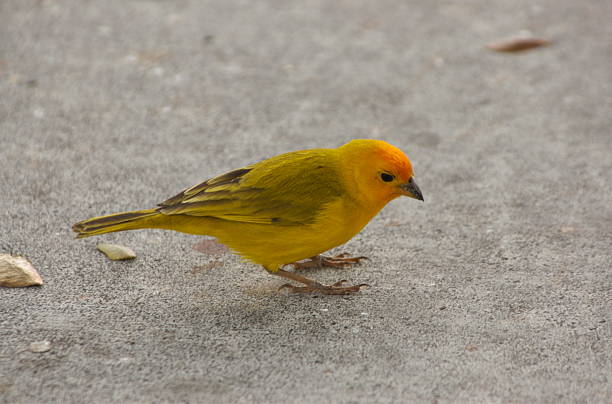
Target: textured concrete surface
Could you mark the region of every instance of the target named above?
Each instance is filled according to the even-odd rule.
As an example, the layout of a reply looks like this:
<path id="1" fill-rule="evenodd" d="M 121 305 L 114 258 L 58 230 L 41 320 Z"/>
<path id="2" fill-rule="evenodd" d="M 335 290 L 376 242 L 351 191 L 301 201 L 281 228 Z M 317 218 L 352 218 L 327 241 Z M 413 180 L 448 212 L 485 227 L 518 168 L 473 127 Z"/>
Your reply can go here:
<path id="1" fill-rule="evenodd" d="M 0 403 L 92 402 L 340 403 L 449 402 L 611 402 L 612 132 L 612 3 L 608 1 L 321 1 L 7 1 L 0 2 L 0 252 L 27 255 L 47 282 L 40 288 L 0 289 Z M 310 276 L 328 283 L 342 278 L 371 284 L 373 288 L 351 297 L 287 296 L 275 290 L 282 282 L 231 255 L 205 255 L 192 248 L 202 238 L 170 232 L 142 231 L 74 241 L 69 224 L 102 213 L 148 207 L 205 178 L 280 152 L 311 147 L 335 147 L 351 138 L 382 138 L 404 149 L 413 160 L 426 204 L 404 199 L 392 202 L 363 232 L 339 250 L 369 256 L 371 260 L 351 270 L 313 270 Z M 483 45 L 525 31 L 554 40 L 554 45 L 519 54 L 495 54 Z M 126 244 L 139 254 L 134 262 L 110 262 L 94 249 L 102 241 Z M 26 351 L 31 341 L 50 340 L 52 349 L 42 354 Z"/>

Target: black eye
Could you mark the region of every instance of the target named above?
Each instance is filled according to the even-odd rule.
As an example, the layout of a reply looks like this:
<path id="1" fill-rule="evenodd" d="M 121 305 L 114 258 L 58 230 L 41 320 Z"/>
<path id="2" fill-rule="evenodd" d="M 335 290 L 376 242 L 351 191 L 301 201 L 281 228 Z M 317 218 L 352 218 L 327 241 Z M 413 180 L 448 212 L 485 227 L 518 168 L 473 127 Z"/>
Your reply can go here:
<path id="1" fill-rule="evenodd" d="M 390 182 L 394 180 L 394 176 L 388 173 L 381 173 L 380 178 L 385 182 Z"/>

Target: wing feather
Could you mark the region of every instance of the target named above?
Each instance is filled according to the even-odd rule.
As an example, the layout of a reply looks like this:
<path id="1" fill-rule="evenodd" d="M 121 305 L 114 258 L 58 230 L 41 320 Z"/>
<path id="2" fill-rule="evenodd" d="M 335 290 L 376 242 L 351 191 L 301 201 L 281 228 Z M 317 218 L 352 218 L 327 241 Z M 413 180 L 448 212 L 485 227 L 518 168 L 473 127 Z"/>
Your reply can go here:
<path id="1" fill-rule="evenodd" d="M 271 158 L 247 167 L 231 171 L 198 184 L 159 204 L 159 212 L 170 215 L 179 214 L 197 216 L 207 216 L 241 222 L 282 225 L 294 225 L 312 223 L 316 218 L 317 213 L 325 204 L 342 195 L 342 189 L 335 150 L 319 149 L 306 152 L 293 152 Z"/>

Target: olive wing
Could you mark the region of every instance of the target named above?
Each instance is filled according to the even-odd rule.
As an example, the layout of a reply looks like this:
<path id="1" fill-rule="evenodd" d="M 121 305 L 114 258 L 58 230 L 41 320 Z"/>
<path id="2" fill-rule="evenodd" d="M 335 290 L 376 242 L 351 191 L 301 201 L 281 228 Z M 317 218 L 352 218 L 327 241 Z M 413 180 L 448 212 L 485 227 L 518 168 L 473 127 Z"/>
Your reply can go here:
<path id="1" fill-rule="evenodd" d="M 296 152 L 284 154 L 210 179 L 190 188 L 159 204 L 159 212 L 170 215 L 179 214 L 197 216 L 208 216 L 227 220 L 251 223 L 286 225 L 296 225 L 313 223 L 322 207 L 342 195 L 340 176 L 336 162 L 326 149 L 320 151 Z"/>

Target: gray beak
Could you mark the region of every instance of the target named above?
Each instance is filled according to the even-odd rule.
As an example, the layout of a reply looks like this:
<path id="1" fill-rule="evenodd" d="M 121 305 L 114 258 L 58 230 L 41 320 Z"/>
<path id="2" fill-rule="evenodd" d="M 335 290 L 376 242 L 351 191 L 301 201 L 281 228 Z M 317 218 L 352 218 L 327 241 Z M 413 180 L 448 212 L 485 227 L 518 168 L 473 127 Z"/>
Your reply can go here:
<path id="1" fill-rule="evenodd" d="M 407 183 L 401 186 L 401 188 L 405 191 L 405 195 L 418 200 L 424 201 L 423 195 L 422 195 L 421 191 L 415 181 L 413 177 L 411 177 Z"/>

